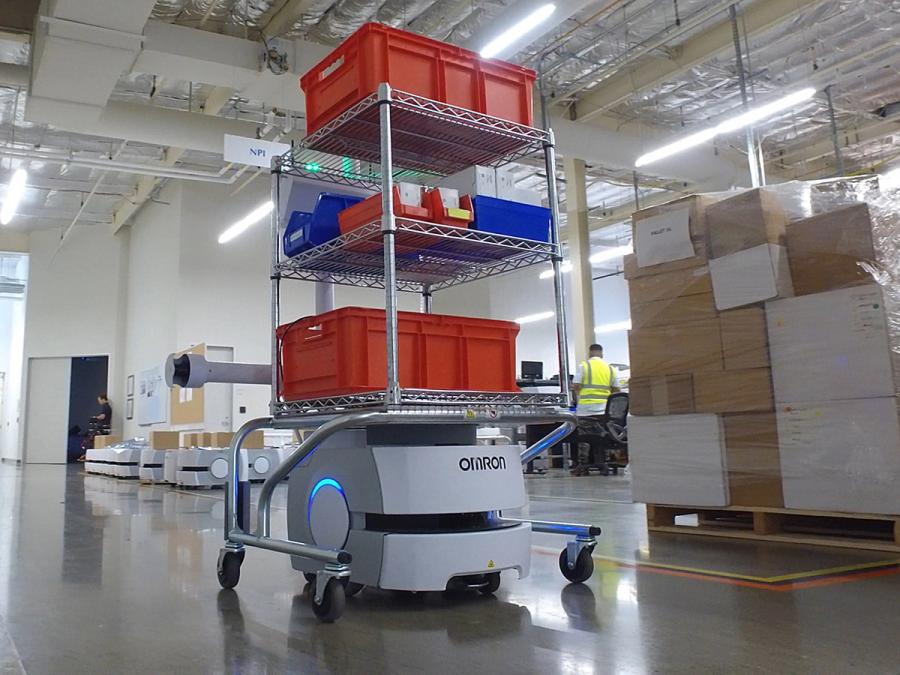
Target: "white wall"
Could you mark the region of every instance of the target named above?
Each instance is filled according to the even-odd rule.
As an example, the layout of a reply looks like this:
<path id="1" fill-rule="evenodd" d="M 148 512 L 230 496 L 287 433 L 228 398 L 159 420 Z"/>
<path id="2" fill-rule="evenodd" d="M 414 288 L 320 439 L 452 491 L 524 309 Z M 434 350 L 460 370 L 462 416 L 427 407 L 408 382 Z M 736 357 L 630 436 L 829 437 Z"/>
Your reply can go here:
<path id="1" fill-rule="evenodd" d="M 29 240 L 30 258 L 25 317 L 25 369 L 29 358 L 109 355 L 109 377 L 108 392 L 112 401 L 119 401 L 124 383 L 116 374 L 122 371 L 122 294 L 126 276 L 125 258 L 128 250 L 128 234 L 113 236 L 105 226 L 78 226 L 60 249 L 59 234 L 56 230 L 38 230 L 31 233 Z M 123 408 L 119 407 L 114 413 L 114 430 L 121 430 Z M 31 404 L 41 406 L 41 392 L 33 392 Z M 23 401 L 28 395 L 26 373 L 22 390 Z M 21 458 L 21 441 L 15 452 L 16 458 Z"/>

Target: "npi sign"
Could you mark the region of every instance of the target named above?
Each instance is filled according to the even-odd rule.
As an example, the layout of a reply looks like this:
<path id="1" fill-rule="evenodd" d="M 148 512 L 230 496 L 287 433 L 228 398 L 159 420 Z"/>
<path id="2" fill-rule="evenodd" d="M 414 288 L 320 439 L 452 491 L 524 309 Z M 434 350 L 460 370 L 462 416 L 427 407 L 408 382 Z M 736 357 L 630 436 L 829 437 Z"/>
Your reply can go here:
<path id="1" fill-rule="evenodd" d="M 223 154 L 225 162 L 231 162 L 266 168 L 270 168 L 272 158 L 283 154 L 290 150 L 290 145 L 286 144 L 227 134 L 224 137 L 224 150 Z"/>

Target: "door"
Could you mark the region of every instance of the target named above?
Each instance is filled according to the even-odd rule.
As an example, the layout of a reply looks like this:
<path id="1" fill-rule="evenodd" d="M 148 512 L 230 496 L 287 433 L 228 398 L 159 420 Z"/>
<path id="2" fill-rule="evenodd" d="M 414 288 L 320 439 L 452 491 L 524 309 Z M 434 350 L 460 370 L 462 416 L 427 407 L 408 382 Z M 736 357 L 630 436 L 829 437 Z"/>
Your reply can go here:
<path id="1" fill-rule="evenodd" d="M 206 430 L 213 432 L 218 431 L 232 431 L 232 425 L 233 393 L 234 385 L 226 383 L 209 383 L 204 386 L 204 418 Z M 212 362 L 234 362 L 234 347 L 225 347 L 207 346 L 206 359 Z"/>
<path id="2" fill-rule="evenodd" d="M 71 369 L 71 358 L 29 358 L 28 365 L 24 458 L 26 463 L 65 463 L 66 459 Z"/>
<path id="3" fill-rule="evenodd" d="M 76 425 L 84 432 L 89 428 L 90 418 L 100 412 L 100 407 L 97 400 L 98 396 L 107 393 L 108 373 L 108 356 L 91 356 L 75 357 L 71 359 L 71 367 L 68 422 L 67 429 Z M 123 411 L 113 409 L 113 427 L 121 427 L 120 418 L 116 419 Z"/>

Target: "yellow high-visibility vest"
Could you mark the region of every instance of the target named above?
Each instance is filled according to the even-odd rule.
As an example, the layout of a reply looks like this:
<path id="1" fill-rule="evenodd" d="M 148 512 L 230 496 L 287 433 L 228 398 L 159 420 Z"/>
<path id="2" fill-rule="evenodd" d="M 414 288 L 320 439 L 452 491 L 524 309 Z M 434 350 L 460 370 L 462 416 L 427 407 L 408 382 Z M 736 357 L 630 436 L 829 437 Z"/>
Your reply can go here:
<path id="1" fill-rule="evenodd" d="M 605 404 L 611 392 L 611 385 L 613 374 L 612 368 L 601 359 L 594 358 L 582 363 L 584 375 L 578 400 L 578 404 L 589 405 Z"/>

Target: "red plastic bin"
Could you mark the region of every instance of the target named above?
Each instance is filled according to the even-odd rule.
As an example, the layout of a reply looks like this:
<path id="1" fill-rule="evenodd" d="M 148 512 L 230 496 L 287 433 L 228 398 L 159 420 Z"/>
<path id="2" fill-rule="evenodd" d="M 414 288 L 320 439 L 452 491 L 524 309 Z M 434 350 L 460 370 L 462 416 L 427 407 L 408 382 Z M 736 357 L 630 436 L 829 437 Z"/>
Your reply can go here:
<path id="1" fill-rule="evenodd" d="M 276 332 L 280 344 L 281 372 L 280 396 L 286 401 L 376 391 L 386 389 L 386 326 L 384 310 L 355 307 L 348 307 L 280 326 Z M 399 383 L 403 388 L 466 391 L 518 392 L 515 382 L 515 341 L 520 327 L 513 322 L 398 311 Z"/>
<path id="2" fill-rule="evenodd" d="M 307 133 L 314 132 L 367 96 L 375 92 L 380 83 L 387 82 L 395 89 L 529 126 L 533 124 L 532 92 L 535 78 L 533 70 L 498 60 L 483 59 L 476 53 L 413 33 L 376 23 L 367 23 L 351 35 L 326 58 L 300 78 L 300 86 L 306 98 Z"/>

